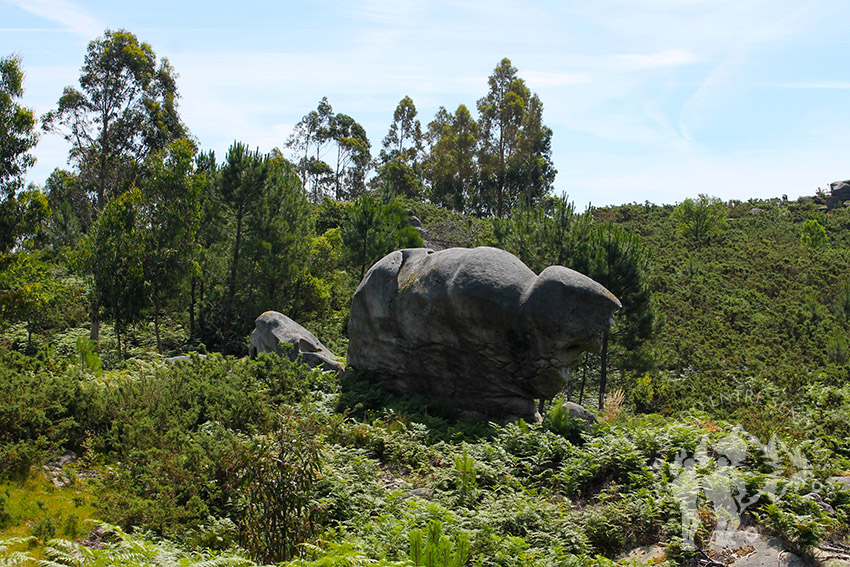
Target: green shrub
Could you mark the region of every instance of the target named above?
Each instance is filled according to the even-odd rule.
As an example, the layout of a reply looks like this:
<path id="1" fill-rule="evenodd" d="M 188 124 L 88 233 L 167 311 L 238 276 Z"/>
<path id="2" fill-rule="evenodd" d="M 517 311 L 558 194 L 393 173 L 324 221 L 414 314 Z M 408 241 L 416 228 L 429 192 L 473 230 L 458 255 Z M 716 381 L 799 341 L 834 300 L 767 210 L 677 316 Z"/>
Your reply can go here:
<path id="1" fill-rule="evenodd" d="M 74 514 L 70 514 L 65 520 L 63 524 L 63 532 L 66 537 L 72 539 L 76 539 L 80 534 L 80 528 L 79 517 Z"/>
<path id="2" fill-rule="evenodd" d="M 35 523 L 32 529 L 32 536 L 42 541 L 47 541 L 54 538 L 57 531 L 58 523 L 56 519 L 50 516 L 45 516 Z"/>
<path id="3" fill-rule="evenodd" d="M 587 429 L 587 424 L 583 419 L 570 417 L 570 409 L 564 406 L 564 399 L 558 398 L 552 402 L 552 407 L 547 413 L 543 422 L 546 429 L 560 435 L 574 444 L 581 443 L 581 436 Z"/>
<path id="4" fill-rule="evenodd" d="M 234 476 L 231 481 L 238 499 L 238 538 L 240 543 L 256 560 L 268 563 L 290 560 L 299 553 L 299 545 L 314 535 L 319 517 L 319 510 L 313 496 L 321 469 L 321 449 L 315 424 L 292 413 L 278 416 L 275 429 L 269 436 L 258 436 L 239 456 L 233 470 Z"/>
<path id="5" fill-rule="evenodd" d="M 409 556 L 414 565 L 418 567 L 462 567 L 466 565 L 469 555 L 469 542 L 468 535 L 462 531 L 457 533 L 453 541 L 442 533 L 442 522 L 431 520 L 428 525 L 427 535 L 418 529 L 410 531 L 410 549 Z"/>

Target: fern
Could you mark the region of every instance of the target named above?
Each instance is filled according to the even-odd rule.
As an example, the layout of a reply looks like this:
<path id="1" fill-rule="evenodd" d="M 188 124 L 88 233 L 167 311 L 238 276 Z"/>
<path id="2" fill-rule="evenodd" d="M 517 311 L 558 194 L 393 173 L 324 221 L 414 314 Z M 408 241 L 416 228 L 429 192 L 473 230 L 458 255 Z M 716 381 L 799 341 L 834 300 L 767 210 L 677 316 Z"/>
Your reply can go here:
<path id="1" fill-rule="evenodd" d="M 33 560 L 31 556 L 25 552 L 17 551 L 10 551 L 10 549 L 21 546 L 27 546 L 36 540 L 33 536 L 27 537 L 15 537 L 4 540 L 0 540 L 0 567 L 7 567 L 30 564 Z"/>

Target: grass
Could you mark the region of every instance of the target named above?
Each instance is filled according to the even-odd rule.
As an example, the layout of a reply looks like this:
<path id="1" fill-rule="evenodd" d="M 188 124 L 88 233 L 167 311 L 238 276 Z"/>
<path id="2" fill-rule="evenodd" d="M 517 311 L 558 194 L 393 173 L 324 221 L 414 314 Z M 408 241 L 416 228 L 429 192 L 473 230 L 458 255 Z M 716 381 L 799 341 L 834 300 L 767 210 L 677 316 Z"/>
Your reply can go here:
<path id="1" fill-rule="evenodd" d="M 5 511 L 8 515 L 7 526 L 0 528 L 0 540 L 33 535 L 41 529 L 44 534 L 51 524 L 55 527 L 55 536 L 75 539 L 86 533 L 85 521 L 91 519 L 97 519 L 97 513 L 93 504 L 94 498 L 86 481 L 78 479 L 63 488 L 55 487 L 43 472 L 29 476 L 23 483 L 5 481 L 0 484 L 0 495 L 5 495 Z M 65 468 L 72 471 L 71 467 Z"/>

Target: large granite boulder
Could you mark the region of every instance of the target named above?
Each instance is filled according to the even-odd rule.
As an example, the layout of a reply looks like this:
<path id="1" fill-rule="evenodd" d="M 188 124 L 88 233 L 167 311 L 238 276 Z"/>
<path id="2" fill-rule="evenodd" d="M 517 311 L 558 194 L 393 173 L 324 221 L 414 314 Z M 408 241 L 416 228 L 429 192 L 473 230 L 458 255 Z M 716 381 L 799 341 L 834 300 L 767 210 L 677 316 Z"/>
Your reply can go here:
<path id="1" fill-rule="evenodd" d="M 622 306 L 608 290 L 586 276 L 562 266 L 549 266 L 538 276 L 512 254 L 492 247 L 452 248 L 438 252 L 428 249 L 409 249 L 391 252 L 370 269 L 353 296 L 349 326 L 348 365 L 381 378 L 389 390 L 402 394 L 422 394 L 451 401 L 457 408 L 538 421 L 535 399 L 554 397 L 567 382 L 566 368 L 585 351 L 596 347 L 599 333 L 610 326 L 613 312 Z"/>
<path id="2" fill-rule="evenodd" d="M 250 336 L 249 355 L 253 358 L 259 353 L 270 352 L 282 355 L 282 345 L 290 344 L 289 356 L 293 361 L 300 355 L 304 363 L 313 368 L 321 366 L 323 370 L 340 372 L 344 369 L 344 365 L 334 360 L 335 355 L 324 346 L 316 336 L 288 317 L 276 311 L 268 311 L 257 317 L 255 329 Z"/>

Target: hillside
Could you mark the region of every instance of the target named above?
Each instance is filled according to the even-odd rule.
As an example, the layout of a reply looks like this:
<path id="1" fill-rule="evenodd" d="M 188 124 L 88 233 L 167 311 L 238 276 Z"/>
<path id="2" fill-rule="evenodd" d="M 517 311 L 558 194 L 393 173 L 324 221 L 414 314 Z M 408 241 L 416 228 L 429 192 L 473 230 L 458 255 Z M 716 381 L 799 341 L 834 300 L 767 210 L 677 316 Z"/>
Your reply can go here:
<path id="1" fill-rule="evenodd" d="M 202 349 L 209 355 L 174 364 L 162 362 L 152 312 L 125 322 L 119 339 L 111 315 L 103 318 L 99 343 L 88 341 L 87 282 L 52 244 L 35 250 L 29 264 L 4 264 L 5 282 L 24 277 L 54 291 L 49 299 L 15 313 L 7 311 L 0 347 L 0 461 L 4 478 L 0 493 L 0 560 L 11 564 L 47 557 L 59 564 L 164 564 L 411 565 L 744 565 L 749 553 L 848 558 L 850 491 L 843 480 L 850 471 L 850 208 L 820 212 L 814 203 L 776 200 L 723 203 L 726 228 L 698 242 L 681 233 L 674 207 L 640 203 L 592 210 L 590 225 L 635 236 L 649 254 L 644 274 L 654 314 L 651 332 L 641 339 L 639 361 L 623 343 L 612 342 L 605 408 L 596 412 L 597 424 L 571 419 L 559 403 L 568 396 L 594 410 L 601 367 L 596 353 L 577 365 L 562 399 L 548 402 L 543 424 L 499 423 L 425 399 L 401 399 L 388 394 L 366 376 L 350 374 L 337 378 L 270 355 L 252 360 L 221 354 L 190 333 L 190 312 L 180 300 L 168 304 L 161 315 L 159 341 L 167 355 Z M 303 322 L 339 355 L 345 353 L 347 305 L 357 279 L 358 259 L 349 257 L 343 236 L 357 206 L 326 202 L 308 207 L 318 235 L 310 242 L 311 274 L 311 305 L 285 300 L 305 315 Z M 411 201 L 396 204 L 396 219 L 408 208 L 422 223 L 421 237 L 440 246 L 517 243 L 501 237 L 500 224 Z M 825 230 L 825 242 L 800 239 L 814 219 Z M 79 458 L 64 466 L 41 467 L 68 449 Z M 395 219 L 392 230 L 416 241 Z M 114 526 L 92 529 L 88 518 Z M 775 539 L 753 538 L 752 530 Z M 727 540 L 745 534 L 744 543 Z"/>

